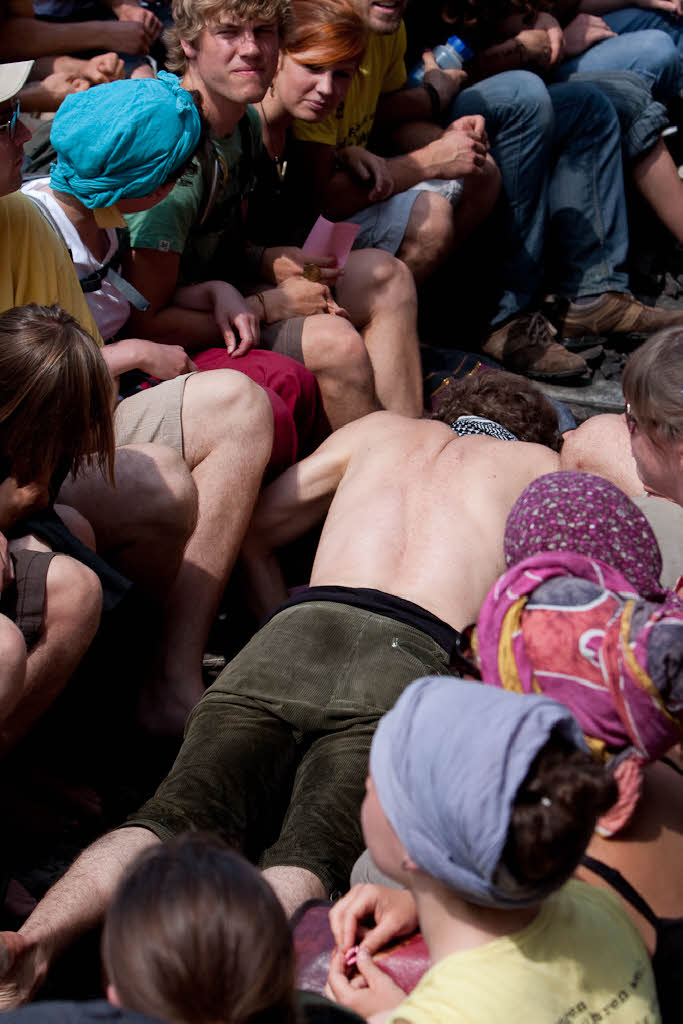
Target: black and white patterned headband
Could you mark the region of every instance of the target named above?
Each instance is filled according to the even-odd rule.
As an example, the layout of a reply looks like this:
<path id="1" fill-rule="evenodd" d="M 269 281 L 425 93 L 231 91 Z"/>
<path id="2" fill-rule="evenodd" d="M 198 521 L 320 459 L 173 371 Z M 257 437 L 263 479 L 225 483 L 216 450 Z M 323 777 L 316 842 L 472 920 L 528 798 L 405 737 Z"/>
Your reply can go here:
<path id="1" fill-rule="evenodd" d="M 517 437 L 499 423 L 490 419 L 468 415 L 459 417 L 458 419 L 450 424 L 451 429 L 460 436 L 473 435 L 485 435 L 493 437 L 500 440 L 517 441 Z"/>

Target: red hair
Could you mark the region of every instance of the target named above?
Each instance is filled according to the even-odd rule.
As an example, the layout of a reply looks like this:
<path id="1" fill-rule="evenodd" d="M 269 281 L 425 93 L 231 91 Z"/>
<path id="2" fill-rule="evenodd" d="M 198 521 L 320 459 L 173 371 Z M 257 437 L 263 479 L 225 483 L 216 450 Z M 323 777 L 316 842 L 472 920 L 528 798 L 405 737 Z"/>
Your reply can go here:
<path id="1" fill-rule="evenodd" d="M 310 52 L 315 54 L 315 63 L 324 66 L 351 61 L 360 62 L 367 46 L 368 30 L 363 21 L 349 0 L 292 0 L 293 19 L 285 34 L 284 44 L 286 53 L 296 61 L 297 55 Z"/>

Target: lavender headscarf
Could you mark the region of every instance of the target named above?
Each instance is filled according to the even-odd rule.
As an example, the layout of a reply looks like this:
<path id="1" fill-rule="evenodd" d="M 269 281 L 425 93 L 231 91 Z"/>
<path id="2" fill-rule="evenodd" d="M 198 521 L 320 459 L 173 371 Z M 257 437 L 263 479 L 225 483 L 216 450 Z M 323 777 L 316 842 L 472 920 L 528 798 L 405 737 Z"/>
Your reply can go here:
<path id="1" fill-rule="evenodd" d="M 587 749 L 577 722 L 565 707 L 546 697 L 514 694 L 451 677 L 426 677 L 411 684 L 380 722 L 371 746 L 370 768 L 381 805 L 404 846 L 418 866 L 474 904 L 503 908 L 526 907 L 544 898 L 558 885 L 522 887 L 500 864 L 516 794 L 533 761 L 555 728 L 580 749 Z"/>

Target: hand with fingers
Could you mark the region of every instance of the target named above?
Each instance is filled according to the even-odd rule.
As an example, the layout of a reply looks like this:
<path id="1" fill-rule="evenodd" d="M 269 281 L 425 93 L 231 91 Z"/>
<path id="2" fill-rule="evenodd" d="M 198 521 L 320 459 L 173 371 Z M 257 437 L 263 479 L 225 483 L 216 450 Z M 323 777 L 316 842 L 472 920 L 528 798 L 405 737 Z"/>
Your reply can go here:
<path id="1" fill-rule="evenodd" d="M 266 321 L 270 323 L 299 316 L 308 316 L 327 313 L 348 319 L 348 313 L 336 303 L 328 286 L 320 282 L 313 282 L 300 277 L 290 277 L 276 288 L 262 292 L 265 307 Z"/>
<path id="2" fill-rule="evenodd" d="M 372 954 L 380 950 L 394 939 L 412 934 L 417 930 L 418 922 L 416 906 L 412 895 L 408 890 L 372 884 L 359 884 L 353 886 L 349 892 L 334 904 L 330 911 L 330 926 L 337 946 L 344 954 L 355 944 Z M 366 923 L 370 920 L 374 922 L 371 926 Z"/>
<path id="3" fill-rule="evenodd" d="M 386 160 L 362 147 L 356 146 L 347 146 L 339 150 L 337 160 L 340 166 L 344 166 L 359 180 L 371 186 L 368 197 L 371 202 L 377 202 L 388 198 L 393 194 L 394 182 Z"/>
<path id="4" fill-rule="evenodd" d="M 268 247 L 263 255 L 261 268 L 266 279 L 279 285 L 294 277 L 307 277 L 306 271 L 312 266 L 317 267 L 316 281 L 332 286 L 343 271 L 337 265 L 334 257 L 306 253 L 300 248 L 293 246 Z"/>
<path id="5" fill-rule="evenodd" d="M 225 342 L 228 354 L 234 357 L 239 357 L 244 355 L 260 341 L 260 328 L 258 319 L 238 290 L 226 282 L 216 282 L 214 286 L 214 316 Z"/>
<path id="6" fill-rule="evenodd" d="M 615 34 L 601 17 L 592 14 L 580 13 L 564 28 L 565 50 L 565 55 L 569 58 L 578 56 L 603 40 L 613 37 Z"/>
<path id="7" fill-rule="evenodd" d="M 353 969 L 348 968 L 344 954 L 339 949 L 332 955 L 325 992 L 326 997 L 347 1007 L 367 1019 L 376 1014 L 391 1010 L 400 1005 L 406 997 L 406 993 L 383 971 L 374 963 L 369 952 L 364 949 L 359 949 L 356 961 Z"/>
<path id="8" fill-rule="evenodd" d="M 442 112 L 446 110 L 453 99 L 467 83 L 468 77 L 466 72 L 458 68 L 451 68 L 443 69 L 439 67 L 431 50 L 427 50 L 422 54 L 424 65 L 424 83 L 434 87 L 439 97 Z"/>

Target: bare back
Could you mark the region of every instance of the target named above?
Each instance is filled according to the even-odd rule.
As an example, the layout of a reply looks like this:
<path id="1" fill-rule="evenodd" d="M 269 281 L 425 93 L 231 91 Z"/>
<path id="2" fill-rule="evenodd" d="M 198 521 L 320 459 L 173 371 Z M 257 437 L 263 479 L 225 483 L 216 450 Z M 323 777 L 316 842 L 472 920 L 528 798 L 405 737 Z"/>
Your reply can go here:
<path id="1" fill-rule="evenodd" d="M 363 434 L 354 445 L 348 465 L 328 513 L 311 576 L 311 585 L 335 585 L 376 588 L 416 603 L 460 630 L 475 620 L 491 583 L 504 571 L 503 540 L 506 517 L 521 491 L 536 477 L 559 469 L 559 455 L 539 445 L 495 440 L 488 437 L 458 437 L 445 425 L 435 421 L 411 421 L 385 412 L 366 418 Z"/>

